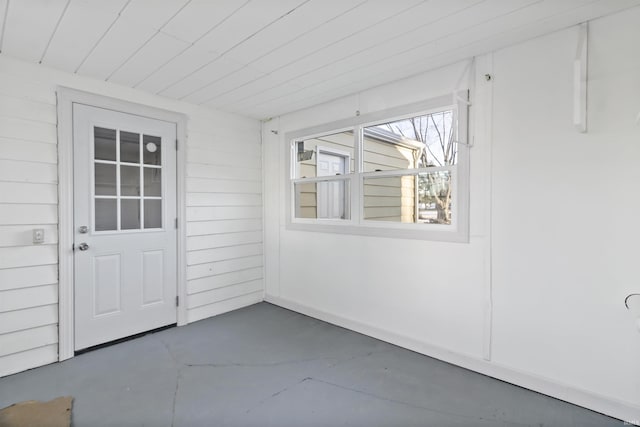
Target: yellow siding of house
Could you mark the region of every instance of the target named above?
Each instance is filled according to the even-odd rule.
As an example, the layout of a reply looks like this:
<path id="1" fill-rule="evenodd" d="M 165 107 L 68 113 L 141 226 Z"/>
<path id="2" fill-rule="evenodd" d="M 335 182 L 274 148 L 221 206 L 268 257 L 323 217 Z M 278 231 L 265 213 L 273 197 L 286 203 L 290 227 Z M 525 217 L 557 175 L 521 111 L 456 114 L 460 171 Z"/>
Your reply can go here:
<path id="1" fill-rule="evenodd" d="M 401 222 L 414 222 L 415 214 L 415 179 L 411 176 L 364 180 L 364 217 L 371 220 Z M 370 138 L 364 138 L 363 164 L 365 172 L 409 169 L 414 167 L 414 150 L 404 147 L 383 142 Z M 349 133 L 342 133 L 305 140 L 304 145 L 305 150 L 315 150 L 312 159 L 298 163 L 298 177 L 316 177 L 317 146 L 338 150 L 349 154 L 351 161 L 351 170 L 354 170 L 354 158 L 353 135 Z M 296 186 L 297 207 L 296 216 L 300 218 L 317 218 L 317 200 L 315 183 Z"/>

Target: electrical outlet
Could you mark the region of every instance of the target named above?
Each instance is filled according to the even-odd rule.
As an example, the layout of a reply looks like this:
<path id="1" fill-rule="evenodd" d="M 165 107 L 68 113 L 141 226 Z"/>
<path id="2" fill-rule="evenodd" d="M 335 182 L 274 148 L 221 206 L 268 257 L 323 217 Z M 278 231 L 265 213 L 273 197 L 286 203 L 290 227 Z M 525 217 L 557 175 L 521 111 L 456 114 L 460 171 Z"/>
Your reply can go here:
<path id="1" fill-rule="evenodd" d="M 33 243 L 36 244 L 40 244 L 44 243 L 44 238 L 45 238 L 44 234 L 44 229 L 33 229 Z"/>

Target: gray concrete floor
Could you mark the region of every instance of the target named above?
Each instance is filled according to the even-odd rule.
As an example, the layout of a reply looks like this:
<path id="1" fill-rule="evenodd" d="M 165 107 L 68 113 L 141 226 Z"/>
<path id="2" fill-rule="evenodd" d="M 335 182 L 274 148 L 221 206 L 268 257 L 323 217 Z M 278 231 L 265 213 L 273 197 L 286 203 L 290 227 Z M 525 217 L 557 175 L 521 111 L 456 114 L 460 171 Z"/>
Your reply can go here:
<path id="1" fill-rule="evenodd" d="M 266 303 L 262 303 L 180 328 L 174 328 L 84 354 L 69 360 L 0 379 L 0 408 L 24 400 L 47 400 L 64 395 L 74 396 L 73 425 L 78 426 L 333 426 L 475 426 L 562 426 L 622 426 L 621 422 L 573 405 L 490 378 Z"/>

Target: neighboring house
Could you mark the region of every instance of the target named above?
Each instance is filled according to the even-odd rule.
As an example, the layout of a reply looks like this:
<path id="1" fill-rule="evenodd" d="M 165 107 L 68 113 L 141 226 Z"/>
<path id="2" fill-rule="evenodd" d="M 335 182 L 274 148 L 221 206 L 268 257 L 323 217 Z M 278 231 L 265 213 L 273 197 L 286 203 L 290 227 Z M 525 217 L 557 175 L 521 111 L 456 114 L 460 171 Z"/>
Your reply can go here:
<path id="1" fill-rule="evenodd" d="M 412 176 L 367 179 L 364 185 L 364 217 L 369 220 L 403 222 L 415 222 L 417 202 L 416 179 Z M 416 169 L 423 144 L 378 127 L 364 128 L 363 140 L 364 152 L 363 165 L 366 172 L 409 169 Z M 353 171 L 354 153 L 354 139 L 352 131 L 340 133 L 304 140 L 304 149 L 314 153 L 310 159 L 299 162 L 299 176 L 306 177 L 340 175 Z M 298 186 L 298 218 L 324 218 L 328 219 L 343 218 L 349 215 L 345 208 L 344 198 L 349 196 L 348 185 L 344 182 L 305 184 Z"/>

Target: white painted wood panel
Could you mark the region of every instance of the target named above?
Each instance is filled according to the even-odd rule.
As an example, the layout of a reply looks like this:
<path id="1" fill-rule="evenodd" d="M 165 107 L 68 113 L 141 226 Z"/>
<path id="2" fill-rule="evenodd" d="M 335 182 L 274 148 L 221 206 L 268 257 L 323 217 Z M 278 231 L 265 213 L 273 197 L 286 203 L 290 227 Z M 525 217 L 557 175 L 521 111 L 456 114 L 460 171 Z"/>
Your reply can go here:
<path id="1" fill-rule="evenodd" d="M 362 3 L 362 0 L 349 0 L 331 3 L 316 0 L 306 3 L 281 19 L 263 30 L 259 37 L 252 37 L 228 53 L 229 57 L 248 64 L 274 50 L 282 47 L 306 33 L 310 32 Z"/>
<path id="2" fill-rule="evenodd" d="M 95 10 L 105 12 L 111 14 L 117 14 L 122 12 L 123 8 L 130 0 L 110 0 L 106 2 L 103 0 L 81 0 Z"/>
<path id="3" fill-rule="evenodd" d="M 58 272 L 57 265 L 52 264 L 50 265 L 42 265 L 20 268 L 0 269 L 0 291 L 50 284 L 55 284 L 58 279 Z"/>
<path id="4" fill-rule="evenodd" d="M 58 330 L 57 325 L 53 324 L 30 329 L 0 335 L 0 356 L 3 356 L 24 351 L 43 346 L 55 344 L 58 342 Z"/>
<path id="5" fill-rule="evenodd" d="M 268 76 L 267 74 L 260 71 L 249 66 L 244 66 L 236 70 L 213 82 L 201 87 L 196 91 L 183 97 L 185 101 L 197 104 L 201 104 L 216 96 L 226 92 L 232 87 L 238 87 L 248 83 L 259 78 Z"/>
<path id="6" fill-rule="evenodd" d="M 262 216 L 262 207 L 257 206 L 249 207 L 187 207 L 187 221 L 204 221 L 230 219 L 260 219 Z"/>
<path id="7" fill-rule="evenodd" d="M 2 53 L 18 57 L 31 62 L 38 62 L 41 58 L 58 21 L 62 14 L 68 1 L 64 0 L 38 0 L 34 1 L 10 1 L 4 34 Z M 25 27 L 29 29 L 29 37 L 22 37 Z"/>
<path id="8" fill-rule="evenodd" d="M 191 236 L 187 237 L 187 250 L 200 250 L 204 249 L 240 245 L 254 243 L 261 243 L 263 240 L 262 231 L 243 231 L 243 232 L 216 234 L 212 234 L 196 236 Z"/>
<path id="9" fill-rule="evenodd" d="M 24 309 L 32 307 L 51 305 L 57 303 L 58 293 L 56 284 L 9 290 L 0 292 L 0 312 L 4 312 Z"/>
<path id="10" fill-rule="evenodd" d="M 225 106 L 239 102 L 253 100 L 256 95 L 275 87 L 281 87 L 287 84 L 289 79 L 285 76 L 278 74 L 268 74 L 253 79 L 239 86 L 235 85 L 228 85 L 228 88 L 209 97 L 203 101 L 203 105 L 212 107 Z M 302 87 L 292 86 L 288 85 L 287 90 L 302 90 Z"/>
<path id="11" fill-rule="evenodd" d="M 255 219 L 237 220 L 232 220 L 209 221 L 189 222 L 187 225 L 187 236 L 191 236 L 221 233 L 227 233 L 245 231 L 253 231 L 262 229 L 262 224 L 261 220 Z"/>
<path id="12" fill-rule="evenodd" d="M 193 0 L 188 4 L 169 22 L 164 27 L 162 31 L 188 42 L 194 43 L 209 31 L 216 28 L 221 22 L 229 18 L 229 16 L 245 6 L 249 2 L 234 0 L 216 0 L 214 3 L 209 0 Z"/>
<path id="13" fill-rule="evenodd" d="M 37 101 L 28 100 L 21 97 L 11 96 L 0 97 L 0 116 L 19 118 L 52 124 L 56 125 L 56 109 L 54 105 Z"/>
<path id="14" fill-rule="evenodd" d="M 218 166 L 213 167 L 207 164 L 193 163 L 189 163 L 187 167 L 187 177 L 205 178 L 250 181 L 261 181 L 261 170 L 242 167 Z"/>
<path id="15" fill-rule="evenodd" d="M 195 265 L 187 267 L 187 279 L 189 280 L 226 273 L 248 269 L 254 268 L 262 266 L 262 256 L 250 256 L 252 257 L 241 258 L 233 260 L 228 260 L 211 263 Z"/>
<path id="16" fill-rule="evenodd" d="M 211 116 L 203 115 L 201 111 L 208 111 L 205 109 L 201 109 L 199 114 L 195 114 L 191 117 L 194 119 L 188 122 L 189 136 L 193 131 L 204 133 L 210 136 L 228 136 L 235 141 L 234 144 L 224 144 L 227 145 L 233 145 L 237 143 L 251 145 L 260 145 L 260 133 L 261 131 L 260 122 L 258 121 L 234 114 L 221 113 Z"/>
<path id="17" fill-rule="evenodd" d="M 0 116 L 0 137 L 22 140 L 48 143 L 55 144 L 57 140 L 56 127 L 54 124 L 7 117 Z"/>
<path id="18" fill-rule="evenodd" d="M 176 15 L 189 0 L 165 0 L 161 1 L 153 0 L 133 0 L 127 4 L 122 13 L 123 19 L 130 21 L 139 25 L 146 25 L 158 30 L 162 29 L 169 19 Z"/>
<path id="19" fill-rule="evenodd" d="M 18 81 L 16 80 L 15 76 L 2 70 L 0 73 L 0 94 L 11 96 L 35 102 L 40 102 L 52 105 L 56 105 L 56 96 L 49 85 L 25 79 Z"/>
<path id="20" fill-rule="evenodd" d="M 6 247 L 0 248 L 0 269 L 5 268 L 11 268 L 50 264 L 56 264 L 58 259 L 57 256 L 57 247 L 54 245 L 39 245 L 37 246 L 28 246 Z"/>
<path id="21" fill-rule="evenodd" d="M 191 163 L 204 163 L 210 165 L 225 166 L 236 165 L 248 168 L 259 169 L 261 168 L 261 155 L 260 146 L 247 149 L 243 155 L 238 155 L 241 153 L 231 153 L 212 149 L 192 148 L 187 151 L 187 161 Z"/>
<path id="22" fill-rule="evenodd" d="M 239 284 L 250 281 L 262 279 L 263 275 L 262 268 L 252 268 L 248 269 L 226 273 L 214 276 L 210 276 L 191 280 L 188 283 L 188 294 L 194 294 L 206 291 Z"/>
<path id="23" fill-rule="evenodd" d="M 243 129 L 239 124 L 235 131 L 231 132 L 228 130 L 219 130 L 216 132 L 210 132 L 206 133 L 190 128 L 189 133 L 189 146 L 195 148 L 205 148 L 217 151 L 238 154 L 240 155 L 249 152 L 255 152 L 259 149 L 259 145 L 244 142 L 248 140 L 251 141 L 260 136 L 258 130 L 249 130 Z M 238 141 L 234 144 L 230 144 L 226 141 Z"/>
<path id="24" fill-rule="evenodd" d="M 111 76 L 109 80 L 118 83 L 129 86 L 136 86 L 154 71 L 190 45 L 188 43 L 162 33 L 156 33 L 144 46 L 144 48 L 138 51 Z"/>
<path id="25" fill-rule="evenodd" d="M 377 2 L 368 4 L 364 13 L 361 8 L 353 9 L 313 31 L 302 35 L 290 43 L 274 51 L 268 55 L 252 63 L 254 67 L 264 72 L 270 73 L 282 67 L 329 45 L 345 38 L 366 28 L 373 28 L 383 22 L 391 16 L 412 8 L 422 1 L 417 0 L 398 3 L 386 2 Z"/>
<path id="26" fill-rule="evenodd" d="M 219 288 L 187 296 L 187 303 L 190 310 L 199 307 L 217 303 L 217 302 L 226 300 L 237 297 L 239 295 L 244 295 L 262 291 L 262 281 L 260 278 L 259 280 L 251 281 Z"/>
<path id="27" fill-rule="evenodd" d="M 221 54 L 225 53 L 260 31 L 303 4 L 305 0 L 281 0 L 277 2 L 250 2 L 247 6 L 242 8 L 218 25 L 211 31 L 198 41 L 196 45 L 205 45 L 209 49 L 217 52 Z"/>
<path id="28" fill-rule="evenodd" d="M 519 26 L 520 21 L 526 21 L 539 15 L 540 4 L 530 0 L 521 0 L 509 3 L 509 7 L 500 6 L 495 3 L 481 3 L 439 21 L 420 31 L 420 37 L 413 31 L 389 40 L 382 39 L 378 42 L 329 64 L 318 62 L 308 67 L 306 72 L 292 71 L 299 75 L 287 74 L 293 83 L 305 87 L 322 82 L 328 75 L 339 76 L 345 73 L 352 73 L 356 70 L 363 73 L 375 66 L 376 70 L 385 70 L 376 65 L 383 62 L 396 67 L 406 66 L 407 60 L 416 63 L 418 58 L 431 58 L 464 45 L 469 40 L 478 40 L 492 31 L 497 31 L 502 34 L 512 27 Z M 402 46 L 382 61 L 376 56 L 376 52 L 383 51 L 397 45 Z M 568 2 L 557 2 L 557 8 L 566 7 Z M 546 4 L 542 10 L 550 12 Z"/>
<path id="29" fill-rule="evenodd" d="M 0 137 L 0 158 L 10 160 L 15 160 L 39 162 L 57 164 L 57 155 L 56 146 L 52 144 L 26 141 Z"/>
<path id="30" fill-rule="evenodd" d="M 51 305 L 41 306 L 19 310 L 0 313 L 0 334 L 8 333 L 20 330 L 25 330 L 45 325 L 57 323 L 58 319 L 58 307 L 56 303 Z"/>
<path id="31" fill-rule="evenodd" d="M 0 0 L 0 50 L 2 49 L 2 37 L 1 35 L 4 34 L 6 11 L 7 4 L 8 0 Z"/>
<path id="32" fill-rule="evenodd" d="M 0 194 L 3 194 L 2 201 L 4 203 L 20 203 L 25 204 L 29 203 L 38 204 L 57 204 L 57 184 L 28 183 L 16 182 L 4 182 L 0 181 Z"/>
<path id="33" fill-rule="evenodd" d="M 187 196 L 187 206 L 261 206 L 262 200 L 261 195 L 257 194 L 222 193 L 189 193 Z"/>
<path id="34" fill-rule="evenodd" d="M 0 376 L 8 375 L 29 369 L 36 366 L 40 366 L 56 362 L 58 357 L 57 344 L 51 344 L 2 357 L 0 367 Z"/>
<path id="35" fill-rule="evenodd" d="M 148 25 L 142 25 L 139 23 L 123 19 L 118 19 L 91 52 L 81 65 L 79 64 L 78 72 L 103 80 L 107 79 L 130 57 L 149 39 L 157 32 Z"/>
<path id="36" fill-rule="evenodd" d="M 241 308 L 250 305 L 257 303 L 263 300 L 263 291 L 262 290 L 245 295 L 239 296 L 222 301 L 188 310 L 188 318 L 189 322 L 193 322 Z"/>
<path id="37" fill-rule="evenodd" d="M 424 2 L 406 10 L 400 11 L 374 26 L 367 27 L 331 45 L 315 51 L 302 59 L 278 71 L 276 75 L 291 78 L 295 73 L 302 74 L 330 64 L 340 59 L 347 58 L 369 48 L 375 53 L 379 44 L 393 40 L 404 34 L 413 34 L 417 38 L 423 38 L 417 33 L 422 29 L 442 20 L 452 21 L 456 19 L 456 14 L 476 4 L 479 0 L 468 0 L 452 2 L 448 0 L 433 0 L 428 2 Z M 336 58 L 335 50 L 339 51 L 339 57 Z M 386 52 L 390 54 L 394 52 Z"/>
<path id="38" fill-rule="evenodd" d="M 26 204 L 0 204 L 0 224 L 7 225 L 34 224 L 34 225 L 53 224 L 57 224 L 57 206 L 53 205 L 44 205 L 34 204 L 30 205 Z"/>
<path id="39" fill-rule="evenodd" d="M 174 82 L 170 85 L 158 92 L 161 95 L 180 99 L 197 91 L 201 88 L 227 75 L 229 75 L 244 67 L 240 63 L 221 57 L 218 54 L 209 62 L 200 66 L 184 77 Z"/>
<path id="40" fill-rule="evenodd" d="M 103 9 L 96 9 L 90 4 L 80 1 L 71 1 L 56 31 L 42 60 L 43 64 L 69 72 L 75 72 L 82 62 L 97 44 L 103 35 L 118 17 L 117 13 L 111 13 Z"/>
<path id="41" fill-rule="evenodd" d="M 237 193 L 260 194 L 262 191 L 262 187 L 261 182 L 247 181 L 235 181 L 215 179 L 205 178 L 196 178 L 192 177 L 187 179 L 187 191 L 193 193 Z"/>
<path id="42" fill-rule="evenodd" d="M 0 160 L 0 181 L 17 182 L 42 183 L 57 183 L 57 167 L 53 164 L 37 163 L 24 161 L 8 160 Z"/>
<path id="43" fill-rule="evenodd" d="M 136 87 L 140 89 L 153 93 L 158 93 L 187 77 L 190 74 L 191 70 L 195 70 L 207 64 L 220 55 L 217 53 L 191 46 L 182 52 L 169 60 L 161 66 L 145 77 L 145 79 L 138 83 Z"/>
<path id="44" fill-rule="evenodd" d="M 195 251 L 189 251 L 187 258 L 187 265 L 194 265 L 227 260 L 263 254 L 262 253 L 262 244 L 251 244 L 218 248 L 212 249 L 206 249 Z"/>
<path id="45" fill-rule="evenodd" d="M 33 244 L 33 229 L 36 227 L 23 225 L 15 226 L 8 226 L 0 225 L 0 247 L 28 246 Z M 37 228 L 40 228 L 44 230 L 45 236 L 44 245 L 55 245 L 58 240 L 57 226 L 53 225 L 46 225 L 42 226 L 38 225 Z M 2 190 L 2 186 L 0 182 L 0 193 Z"/>

